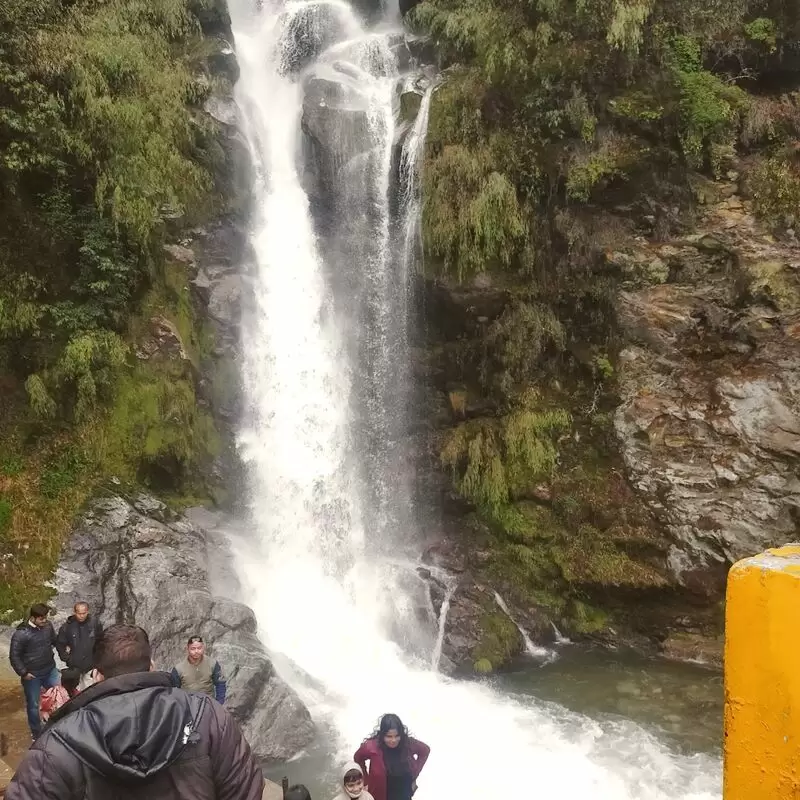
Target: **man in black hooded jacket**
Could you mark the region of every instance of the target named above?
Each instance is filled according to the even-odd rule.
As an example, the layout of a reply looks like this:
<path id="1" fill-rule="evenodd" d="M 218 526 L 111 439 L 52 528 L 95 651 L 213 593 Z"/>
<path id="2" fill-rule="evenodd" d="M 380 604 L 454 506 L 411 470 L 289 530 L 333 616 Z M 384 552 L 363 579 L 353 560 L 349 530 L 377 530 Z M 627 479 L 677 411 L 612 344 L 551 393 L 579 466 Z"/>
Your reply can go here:
<path id="1" fill-rule="evenodd" d="M 209 697 L 173 687 L 168 673 L 152 671 L 150 644 L 146 632 L 137 626 L 118 625 L 108 628 L 96 644 L 94 658 L 98 681 L 53 713 L 49 725 L 26 754 L 6 791 L 6 800 L 124 800 L 262 800 L 264 777 L 239 727 L 228 711 Z"/>

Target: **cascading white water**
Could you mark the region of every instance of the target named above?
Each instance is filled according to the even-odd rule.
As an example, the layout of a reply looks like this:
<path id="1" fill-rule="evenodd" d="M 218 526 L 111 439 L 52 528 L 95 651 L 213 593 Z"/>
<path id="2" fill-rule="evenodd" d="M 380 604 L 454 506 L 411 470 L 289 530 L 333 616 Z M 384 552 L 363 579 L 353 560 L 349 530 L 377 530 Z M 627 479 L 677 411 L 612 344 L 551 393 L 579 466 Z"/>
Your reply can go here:
<path id="1" fill-rule="evenodd" d="M 255 264 L 243 339 L 245 413 L 239 443 L 251 475 L 253 535 L 240 555 L 240 568 L 267 647 L 298 665 L 315 682 L 315 690 L 291 678 L 317 719 L 336 734 L 330 748 L 344 761 L 385 711 L 397 711 L 433 749 L 416 797 L 477 800 L 492 796 L 557 797 L 566 800 L 710 800 L 719 796 L 719 768 L 710 757 L 680 757 L 631 722 L 599 723 L 552 705 L 497 693 L 486 686 L 447 679 L 430 668 L 430 653 L 409 653 L 391 637 L 386 620 L 415 614 L 417 584 L 397 578 L 404 571 L 371 555 L 366 543 L 374 535 L 406 539 L 394 493 L 399 409 L 390 393 L 396 371 L 393 338 L 406 322 L 393 316 L 398 289 L 390 207 L 396 68 L 391 61 L 392 32 L 365 31 L 348 5 L 340 0 L 280 3 L 276 0 L 229 0 L 241 76 L 236 93 L 254 165 L 253 253 Z"/>
<path id="2" fill-rule="evenodd" d="M 526 653 L 534 658 L 542 660 L 544 663 L 548 663 L 555 659 L 558 655 L 552 650 L 538 646 L 532 641 L 528 633 L 518 622 L 512 614 L 503 598 L 496 591 L 494 594 L 495 600 L 500 608 L 517 628 L 523 640 Z"/>

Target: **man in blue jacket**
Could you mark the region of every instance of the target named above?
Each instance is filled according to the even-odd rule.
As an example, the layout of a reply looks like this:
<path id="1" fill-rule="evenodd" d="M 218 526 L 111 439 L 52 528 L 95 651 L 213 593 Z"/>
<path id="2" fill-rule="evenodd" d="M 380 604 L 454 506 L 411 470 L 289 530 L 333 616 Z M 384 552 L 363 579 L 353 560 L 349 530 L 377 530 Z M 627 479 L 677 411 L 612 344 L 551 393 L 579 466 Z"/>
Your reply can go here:
<path id="1" fill-rule="evenodd" d="M 13 669 L 20 677 L 26 701 L 27 718 L 33 740 L 41 733 L 40 702 L 42 688 L 53 687 L 59 683 L 59 674 L 56 668 L 53 652 L 56 642 L 56 633 L 48 618 L 50 610 L 44 603 L 31 606 L 29 619 L 19 625 L 13 634 L 10 645 L 9 659 Z"/>
<path id="2" fill-rule="evenodd" d="M 200 692 L 215 698 L 218 703 L 224 704 L 226 695 L 226 681 L 219 662 L 206 657 L 203 638 L 197 634 L 189 638 L 187 646 L 187 657 L 173 668 L 171 674 L 173 686 L 192 692 Z"/>

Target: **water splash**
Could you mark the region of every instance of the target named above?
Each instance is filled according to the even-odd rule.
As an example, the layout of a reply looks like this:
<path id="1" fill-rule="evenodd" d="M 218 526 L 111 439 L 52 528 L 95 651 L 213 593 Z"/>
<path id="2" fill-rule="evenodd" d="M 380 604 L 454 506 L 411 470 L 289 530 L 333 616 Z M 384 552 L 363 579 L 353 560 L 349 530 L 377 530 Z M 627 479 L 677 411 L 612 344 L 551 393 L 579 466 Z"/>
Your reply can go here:
<path id="1" fill-rule="evenodd" d="M 238 558 L 243 583 L 268 648 L 299 668 L 286 674 L 324 728 L 335 732 L 330 743 L 338 759 L 348 758 L 382 711 L 398 711 L 434 751 L 420 781 L 419 800 L 450 796 L 465 800 L 522 793 L 533 783 L 537 795 L 575 800 L 711 800 L 720 796 L 720 769 L 712 759 L 680 757 L 633 723 L 599 723 L 552 705 L 497 693 L 487 686 L 450 680 L 430 668 L 430 648 L 422 660 L 387 630 L 387 620 L 439 637 L 429 621 L 418 622 L 401 573 L 368 551 L 367 542 L 381 541 L 386 550 L 413 539 L 408 523 L 409 497 L 403 488 L 402 435 L 405 426 L 403 349 L 395 350 L 395 337 L 407 324 L 398 294 L 408 291 L 392 240 L 390 168 L 398 74 L 387 62 L 391 32 L 365 31 L 345 3 L 228 0 L 241 75 L 236 94 L 253 162 L 252 289 L 243 319 L 243 376 L 246 407 L 238 444 L 250 473 L 252 534 Z M 419 158 L 420 145 L 409 146 L 404 179 L 409 192 L 408 165 Z"/>
<path id="2" fill-rule="evenodd" d="M 448 614 L 453 594 L 454 594 L 457 585 L 454 581 L 446 589 L 442 604 L 440 609 L 437 632 L 437 637 L 431 659 L 431 667 L 434 671 L 438 671 L 440 665 Z"/>
<path id="3" fill-rule="evenodd" d="M 543 661 L 543 663 L 549 663 L 557 658 L 557 652 L 535 644 L 532 640 L 527 632 L 518 622 L 512 614 L 503 598 L 496 591 L 494 595 L 496 603 L 503 612 L 515 626 L 522 637 L 526 653 L 532 657 Z"/>

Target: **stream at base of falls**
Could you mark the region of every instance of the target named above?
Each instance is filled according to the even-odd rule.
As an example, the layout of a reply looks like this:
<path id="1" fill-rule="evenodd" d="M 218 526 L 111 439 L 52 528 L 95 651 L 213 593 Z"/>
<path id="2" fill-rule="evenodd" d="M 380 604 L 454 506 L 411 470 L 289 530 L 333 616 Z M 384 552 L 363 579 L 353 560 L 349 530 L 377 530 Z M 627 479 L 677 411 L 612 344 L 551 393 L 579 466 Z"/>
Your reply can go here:
<path id="1" fill-rule="evenodd" d="M 633 721 L 662 741 L 678 755 L 706 759 L 710 765 L 721 758 L 723 703 L 723 677 L 721 672 L 695 664 L 649 659 L 632 652 L 567 646 L 559 649 L 558 658 L 542 666 L 532 663 L 531 659 L 522 656 L 507 672 L 482 680 L 501 694 L 528 696 L 543 704 L 554 703 L 596 721 L 609 723 Z M 309 751 L 291 763 L 266 769 L 268 777 L 278 783 L 285 775 L 292 782 L 303 782 L 310 788 L 313 798 L 325 800 L 335 795 L 339 764 L 322 737 Z"/>

